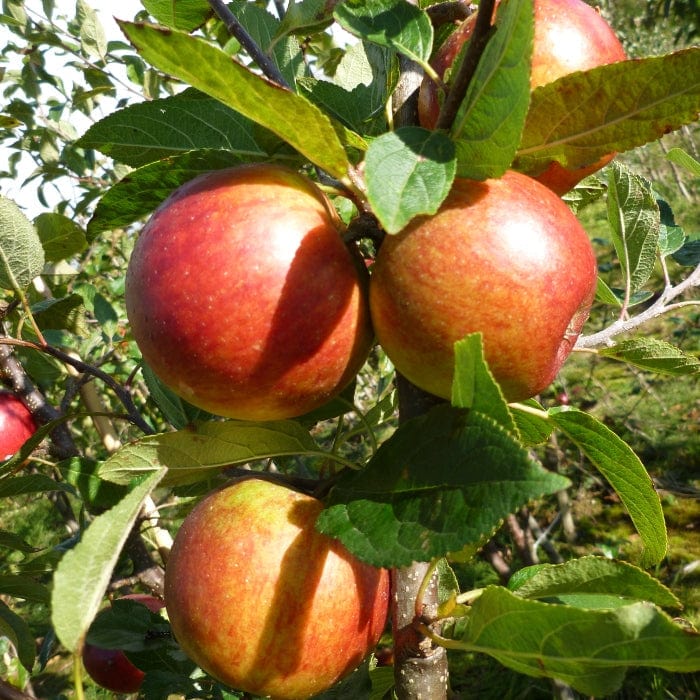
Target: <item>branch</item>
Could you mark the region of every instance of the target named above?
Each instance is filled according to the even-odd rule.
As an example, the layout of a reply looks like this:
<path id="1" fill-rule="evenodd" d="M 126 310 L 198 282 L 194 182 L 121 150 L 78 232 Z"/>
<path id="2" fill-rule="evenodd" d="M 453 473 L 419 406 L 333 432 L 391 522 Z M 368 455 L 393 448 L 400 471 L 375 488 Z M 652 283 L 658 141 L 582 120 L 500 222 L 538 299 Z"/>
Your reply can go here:
<path id="1" fill-rule="evenodd" d="M 154 434 L 154 430 L 141 415 L 134 403 L 130 393 L 116 382 L 113 377 L 99 369 L 82 361 L 74 356 L 48 344 L 43 345 L 28 341 L 5 337 L 0 339 L 0 345 L 15 345 L 40 351 L 52 356 L 82 373 L 90 375 L 102 380 L 117 396 L 126 409 L 128 418 L 131 422 L 142 430 L 147 435 Z"/>
<path id="2" fill-rule="evenodd" d="M 620 319 L 601 331 L 590 335 L 578 337 L 574 350 L 592 349 L 613 345 L 612 339 L 617 335 L 628 332 L 655 318 L 671 311 L 691 306 L 700 306 L 700 300 L 692 300 L 668 304 L 674 299 L 694 287 L 700 286 L 700 264 L 686 279 L 674 286 L 667 286 L 657 300 L 644 311 L 631 318 Z"/>
<path id="3" fill-rule="evenodd" d="M 209 4 L 217 15 L 224 23 L 228 32 L 239 41 L 242 46 L 267 78 L 288 89 L 290 87 L 275 63 L 258 45 L 248 33 L 228 7 L 222 0 L 208 0 Z"/>
<path id="4" fill-rule="evenodd" d="M 495 0 L 482 0 L 479 6 L 473 32 L 468 44 L 464 58 L 452 82 L 441 110 L 435 128 L 450 130 L 467 90 L 469 84 L 473 77 L 484 50 L 492 33 L 492 26 L 491 22 L 494 12 Z"/>

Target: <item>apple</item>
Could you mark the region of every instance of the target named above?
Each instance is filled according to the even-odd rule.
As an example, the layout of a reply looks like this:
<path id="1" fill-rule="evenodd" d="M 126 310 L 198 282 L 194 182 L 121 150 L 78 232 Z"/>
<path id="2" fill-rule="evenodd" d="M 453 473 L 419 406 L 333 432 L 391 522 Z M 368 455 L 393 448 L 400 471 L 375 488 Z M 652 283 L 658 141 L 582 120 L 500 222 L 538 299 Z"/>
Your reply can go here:
<path id="1" fill-rule="evenodd" d="M 36 431 L 37 427 L 32 415 L 22 402 L 10 391 L 0 391 L 0 460 L 7 459 L 17 452 L 20 448 Z"/>
<path id="2" fill-rule="evenodd" d="M 481 182 L 459 178 L 436 215 L 415 218 L 400 234 L 385 237 L 377 256 L 370 282 L 370 306 L 377 338 L 398 371 L 418 387 L 439 397 L 450 398 L 454 363 L 454 343 L 470 333 L 482 332 L 486 360 L 509 402 L 531 397 L 549 385 L 572 348 L 590 309 L 596 286 L 596 260 L 588 236 L 566 204 L 549 189 L 528 176 L 510 170 L 501 178 Z"/>
<path id="3" fill-rule="evenodd" d="M 203 174 L 175 190 L 155 212 L 142 231 L 130 258 L 126 279 L 126 306 L 132 334 L 146 361 L 167 387 L 194 405 L 223 416 L 247 420 L 269 420 L 295 417 L 321 406 L 347 386 L 364 363 L 373 341 L 366 294 L 367 273 L 361 257 L 343 243 L 339 218 L 323 193 L 311 180 L 296 172 L 277 165 L 249 164 Z"/>
<path id="4" fill-rule="evenodd" d="M 581 0 L 534 0 L 534 14 L 535 24 L 530 83 L 532 89 L 556 80 L 575 71 L 582 71 L 627 59 L 623 47 L 610 26 L 597 10 Z M 582 179 L 604 167 L 615 155 L 610 153 L 591 164 L 579 168 L 567 169 L 554 161 L 535 178 L 560 195 L 570 190 Z M 438 50 L 431 62 L 434 69 L 442 77 L 458 55 L 463 45 L 471 37 L 477 14 L 473 14 L 458 26 Z M 440 108 L 437 84 L 426 77 L 420 87 L 418 108 L 420 124 L 429 129 L 435 128 Z"/>
<path id="5" fill-rule="evenodd" d="M 127 657 L 123 651 L 116 649 L 107 649 L 86 643 L 83 648 L 82 655 L 84 667 L 94 682 L 106 689 L 116 693 L 134 693 L 138 691 L 146 674 L 135 666 Z M 130 594 L 122 597 L 144 604 L 152 612 L 156 613 L 164 607 L 164 601 L 146 594 Z"/>
<path id="6" fill-rule="evenodd" d="M 289 700 L 304 699 L 321 692 L 357 667 L 376 645 L 384 629 L 388 611 L 389 573 L 357 560 L 339 542 L 316 531 L 314 525 L 323 505 L 318 499 L 259 478 L 245 478 L 206 496 L 187 516 L 177 534 L 165 570 L 165 601 L 174 636 L 187 655 L 209 674 L 232 688 L 253 694 Z"/>

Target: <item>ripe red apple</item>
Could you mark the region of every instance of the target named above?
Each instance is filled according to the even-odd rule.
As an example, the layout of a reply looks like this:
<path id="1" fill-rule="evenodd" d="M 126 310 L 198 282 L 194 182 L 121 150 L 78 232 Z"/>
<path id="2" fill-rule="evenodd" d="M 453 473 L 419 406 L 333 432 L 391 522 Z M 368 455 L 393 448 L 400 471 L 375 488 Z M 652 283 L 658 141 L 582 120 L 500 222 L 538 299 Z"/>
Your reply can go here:
<path id="1" fill-rule="evenodd" d="M 0 391 L 0 461 L 10 457 L 33 435 L 37 428 L 36 424 L 30 412 L 14 394 L 8 391 Z"/>
<path id="2" fill-rule="evenodd" d="M 92 679 L 100 686 L 115 693 L 134 693 L 138 691 L 146 674 L 135 666 L 120 649 L 106 649 L 85 643 L 82 654 L 84 667 Z M 130 594 L 122 597 L 141 603 L 155 613 L 164 607 L 164 602 L 153 596 L 145 594 Z"/>
<path id="3" fill-rule="evenodd" d="M 534 0 L 534 14 L 535 24 L 530 83 L 533 89 L 576 71 L 582 71 L 627 59 L 624 49 L 610 26 L 597 10 L 581 0 Z M 560 195 L 568 191 L 584 178 L 600 169 L 613 158 L 613 153 L 581 168 L 566 169 L 554 161 L 536 178 Z M 472 14 L 455 30 L 438 50 L 431 63 L 438 74 L 443 76 L 473 32 L 476 14 Z M 431 129 L 435 127 L 440 109 L 437 84 L 426 77 L 422 83 L 419 93 L 419 117 L 421 125 Z"/>
<path id="4" fill-rule="evenodd" d="M 288 700 L 303 700 L 324 690 L 357 667 L 380 639 L 387 616 L 389 592 L 388 572 L 358 561 L 337 541 L 317 532 L 313 526 L 323 506 L 317 499 L 264 480 L 248 478 L 208 495 L 187 517 L 177 535 L 168 560 L 165 577 L 165 600 L 174 635 L 188 656 L 213 677 L 238 690 Z"/>
<path id="5" fill-rule="evenodd" d="M 482 332 L 486 359 L 509 401 L 522 400 L 539 392 L 551 382 L 573 346 L 592 303 L 596 285 L 596 260 L 586 233 L 566 204 L 548 188 L 520 173 L 509 171 L 501 178 L 480 182 L 458 178 L 436 216 L 416 218 L 401 234 L 386 237 L 378 253 L 370 282 L 370 305 L 377 338 L 398 370 L 421 389 L 445 398 L 450 398 L 454 363 L 454 343 L 470 333 Z"/>
<path id="6" fill-rule="evenodd" d="M 139 237 L 129 263 L 126 280 L 126 305 L 132 333 L 146 361 L 169 388 L 193 404 L 219 415 L 246 420 L 271 420 L 298 416 L 322 405 L 348 385 L 365 361 L 373 340 L 366 297 L 366 271 L 360 257 L 355 257 L 342 240 L 339 221 L 327 198 L 307 177 L 278 165 L 252 164 L 206 173 L 180 187 L 157 209 Z"/>

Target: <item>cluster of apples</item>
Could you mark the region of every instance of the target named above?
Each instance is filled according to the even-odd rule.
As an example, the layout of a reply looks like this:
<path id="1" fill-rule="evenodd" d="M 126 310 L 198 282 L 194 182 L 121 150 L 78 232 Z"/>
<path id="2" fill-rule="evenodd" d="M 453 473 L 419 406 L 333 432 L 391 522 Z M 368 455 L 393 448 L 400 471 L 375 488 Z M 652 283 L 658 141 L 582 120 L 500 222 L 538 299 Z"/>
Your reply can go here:
<path id="1" fill-rule="evenodd" d="M 613 155 L 588 167 L 569 172 L 555 163 L 536 179 L 514 172 L 481 182 L 458 178 L 437 215 L 416 218 L 403 232 L 383 240 L 370 274 L 357 251 L 343 240 L 343 226 L 325 194 L 306 176 L 274 164 L 248 164 L 205 174 L 178 188 L 155 212 L 138 239 L 126 275 L 126 305 L 132 333 L 145 359 L 167 386 L 190 403 L 219 415 L 240 420 L 276 420 L 300 416 L 325 404 L 353 380 L 377 338 L 396 368 L 419 388 L 444 398 L 450 398 L 455 342 L 472 332 L 481 332 L 487 360 L 508 401 L 524 400 L 548 386 L 570 352 L 588 314 L 596 286 L 596 260 L 587 235 L 560 196 Z M 314 498 L 260 478 L 249 478 L 208 495 L 189 514 L 178 533 L 166 570 L 165 602 L 175 636 L 188 655 L 215 678 L 245 692 L 299 700 L 323 691 L 357 666 L 376 645 L 386 622 L 389 599 L 388 574 L 356 560 L 342 545 L 316 532 L 313 525 L 323 504 Z M 532 66 L 532 88 L 569 73 L 624 59 L 623 48 L 601 16 L 581 0 L 535 0 L 535 33 Z M 436 70 L 443 75 L 471 34 L 474 20 L 468 18 L 451 36 L 433 59 Z M 421 123 L 433 128 L 439 104 L 435 84 L 427 80 L 420 91 Z"/>

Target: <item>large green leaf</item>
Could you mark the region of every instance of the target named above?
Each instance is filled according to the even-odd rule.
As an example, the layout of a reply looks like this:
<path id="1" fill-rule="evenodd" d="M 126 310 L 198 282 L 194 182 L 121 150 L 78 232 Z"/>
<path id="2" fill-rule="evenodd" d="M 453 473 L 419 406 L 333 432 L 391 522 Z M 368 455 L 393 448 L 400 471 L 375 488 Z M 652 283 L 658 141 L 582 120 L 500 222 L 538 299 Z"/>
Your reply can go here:
<path id="1" fill-rule="evenodd" d="M 87 245 L 85 235 L 81 227 L 68 217 L 58 213 L 46 212 L 36 217 L 34 224 L 42 244 L 47 262 L 55 262 L 67 259 L 82 251 Z"/>
<path id="2" fill-rule="evenodd" d="M 35 228 L 13 201 L 0 195 L 0 289 L 13 290 L 17 291 L 26 288 L 41 271 L 44 265 L 44 254 L 40 240 Z"/>
<path id="3" fill-rule="evenodd" d="M 523 136 L 514 166 L 525 173 L 538 174 L 554 160 L 570 168 L 591 164 L 607 153 L 628 150 L 655 140 L 670 131 L 697 120 L 700 109 L 700 48 L 694 47 L 663 56 L 637 59 L 606 65 L 584 72 L 573 73 L 533 91 Z"/>
<path id="4" fill-rule="evenodd" d="M 117 505 L 96 517 L 84 532 L 79 543 L 64 555 L 54 574 L 51 602 L 52 620 L 58 638 L 69 651 L 76 652 L 81 648 L 89 625 L 98 610 L 121 550 L 138 516 L 144 502 L 163 476 L 164 469 L 150 474 L 130 491 Z"/>
<path id="5" fill-rule="evenodd" d="M 700 671 L 700 635 L 676 624 L 664 613 L 649 603 L 636 603 L 609 610 L 590 610 L 524 599 L 502 587 L 490 586 L 473 603 L 467 616 L 457 622 L 453 634 L 455 640 L 444 643 L 450 648 L 489 654 L 506 666 L 531 676 L 559 678 L 584 694 L 598 697 L 607 696 L 620 688 L 628 667 L 651 666 L 677 672 Z"/>
<path id="6" fill-rule="evenodd" d="M 242 162 L 238 154 L 225 150 L 204 150 L 190 152 L 151 163 L 131 172 L 108 190 L 99 201 L 87 227 L 88 240 L 92 241 L 100 232 L 126 227 L 151 214 L 158 205 L 162 203 L 174 189 L 197 176 L 210 171 L 234 166 Z"/>
<path id="7" fill-rule="evenodd" d="M 189 89 L 177 95 L 132 105 L 112 113 L 90 127 L 77 143 L 84 148 L 94 148 L 115 159 L 136 168 L 166 157 L 203 149 L 226 149 L 242 160 L 267 160 L 280 143 L 274 135 L 220 101 L 193 89 Z"/>
<path id="8" fill-rule="evenodd" d="M 433 32 L 432 25 L 427 14 L 414 5 L 403 0 L 347 0 L 336 7 L 334 13 L 335 18 L 344 29 L 362 39 L 390 48 L 418 62 L 427 62 L 432 52 Z"/>
<path id="9" fill-rule="evenodd" d="M 649 337 L 623 340 L 612 346 L 602 348 L 598 351 L 601 355 L 623 361 L 646 370 L 666 374 L 677 375 L 696 374 L 700 372 L 700 359 L 687 353 L 665 341 Z"/>
<path id="10" fill-rule="evenodd" d="M 620 264 L 627 294 L 635 293 L 647 282 L 653 271 L 656 260 L 656 253 L 659 236 L 660 216 L 659 208 L 648 184 L 639 176 L 617 163 L 613 163 L 609 171 L 607 208 L 611 235 Z"/>
<path id="11" fill-rule="evenodd" d="M 172 28 L 189 32 L 202 25 L 213 12 L 212 8 L 206 0 L 179 0 L 175 2 L 171 0 L 142 0 L 143 6 L 159 23 Z"/>
<path id="12" fill-rule="evenodd" d="M 404 127 L 377 137 L 369 146 L 365 160 L 365 177 L 368 199 L 376 216 L 387 233 L 394 234 L 402 230 L 412 218 L 422 214 L 434 214 L 438 209 L 451 189 L 455 173 L 454 145 L 446 135 L 416 127 Z"/>
<path id="13" fill-rule="evenodd" d="M 521 139 L 530 100 L 530 60 L 534 33 L 533 0 L 510 0 L 501 4 L 496 22 L 497 30 L 489 40 L 451 128 L 451 133 L 457 142 L 458 176 L 479 179 L 501 176 L 511 164 Z"/>
<path id="14" fill-rule="evenodd" d="M 134 477 L 167 467 L 167 472 L 161 484 L 168 486 L 187 484 L 211 478 L 227 466 L 275 457 L 299 455 L 332 458 L 330 454 L 321 450 L 305 429 L 296 421 L 273 421 L 265 423 L 238 421 L 213 422 L 207 421 L 183 430 L 148 436 L 126 445 L 108 458 L 99 471 L 100 477 L 116 483 L 129 483 Z"/>
<path id="15" fill-rule="evenodd" d="M 642 560 L 643 566 L 650 566 L 659 562 L 667 553 L 667 536 L 661 504 L 650 477 L 638 457 L 623 440 L 591 415 L 568 407 L 550 409 L 549 414 L 557 428 L 570 438 L 605 477 L 623 502 L 644 545 Z"/>
<path id="16" fill-rule="evenodd" d="M 358 557 L 376 566 L 402 566 L 414 561 L 426 561 L 480 542 L 493 531 L 504 517 L 531 499 L 566 487 L 569 481 L 561 476 L 545 471 L 511 435 L 489 417 L 478 412 L 455 409 L 447 405 L 439 405 L 423 416 L 406 422 L 383 444 L 364 470 L 346 473 L 336 484 L 330 494 L 329 507 L 321 513 L 317 525 L 321 531 L 338 538 Z"/>
<path id="17" fill-rule="evenodd" d="M 647 573 L 629 563 L 614 561 L 602 557 L 588 556 L 555 565 L 538 565 L 519 570 L 509 582 L 508 588 L 522 597 L 533 599 L 551 599 L 578 607 L 598 608 L 603 607 L 613 608 L 639 601 L 647 601 L 663 607 L 680 608 L 681 604 L 677 598 L 669 589 Z"/>
<path id="18" fill-rule="evenodd" d="M 348 145 L 363 147 L 362 141 L 304 98 L 256 74 L 230 57 L 225 52 L 203 40 L 172 30 L 167 30 L 149 25 L 120 22 L 122 29 L 144 58 L 156 67 L 173 75 L 267 128 L 291 145 L 312 162 L 333 176 L 345 180 L 350 164 L 344 147 Z"/>

